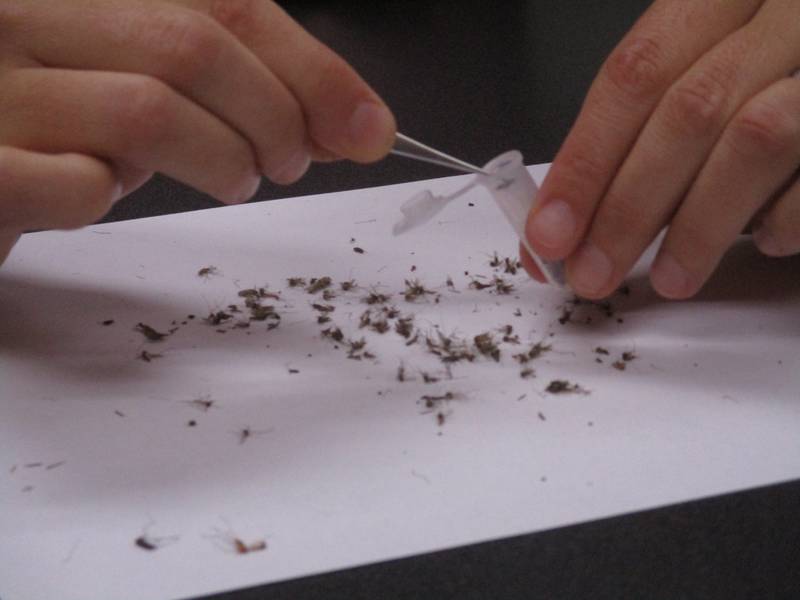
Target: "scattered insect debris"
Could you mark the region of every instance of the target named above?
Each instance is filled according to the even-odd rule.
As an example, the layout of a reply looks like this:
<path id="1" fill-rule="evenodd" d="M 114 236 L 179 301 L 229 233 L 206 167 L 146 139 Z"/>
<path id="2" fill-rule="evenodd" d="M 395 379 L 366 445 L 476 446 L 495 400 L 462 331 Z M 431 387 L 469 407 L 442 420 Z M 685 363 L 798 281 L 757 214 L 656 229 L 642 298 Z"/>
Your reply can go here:
<path id="1" fill-rule="evenodd" d="M 341 290 L 346 292 L 355 289 L 357 286 L 355 280 L 351 279 L 352 280 L 342 281 L 339 285 Z"/>
<path id="2" fill-rule="evenodd" d="M 300 370 L 295 368 L 289 368 L 288 371 L 289 374 L 299 374 L 300 372 Z"/>
<path id="3" fill-rule="evenodd" d="M 306 279 L 302 277 L 291 277 L 287 279 L 288 286 L 291 288 L 304 287 L 306 286 Z"/>
<path id="4" fill-rule="evenodd" d="M 521 317 L 522 316 L 522 312 L 520 308 L 518 308 L 514 311 L 513 315 L 517 317 Z"/>
<path id="5" fill-rule="evenodd" d="M 395 331 L 405 339 L 409 339 L 414 331 L 414 325 L 413 327 L 414 317 L 412 316 L 407 316 L 398 319 L 395 323 Z"/>
<path id="6" fill-rule="evenodd" d="M 453 392 L 449 391 L 441 395 L 424 395 L 420 397 L 420 399 L 426 409 L 425 413 L 437 410 L 443 405 L 451 401 L 455 400 L 460 396 Z"/>
<path id="7" fill-rule="evenodd" d="M 370 359 L 376 359 L 375 355 L 365 350 L 366 344 L 366 339 L 363 337 L 357 340 L 348 340 L 346 344 L 348 348 L 347 357 L 349 359 L 355 360 Z"/>
<path id="8" fill-rule="evenodd" d="M 322 313 L 330 313 L 335 311 L 335 307 L 331 305 L 326 305 L 317 303 L 313 303 L 312 308 Z"/>
<path id="9" fill-rule="evenodd" d="M 447 336 L 437 330 L 435 339 L 432 335 L 426 336 L 426 346 L 429 352 L 439 357 L 442 362 L 446 364 L 456 363 L 464 360 L 471 362 L 475 360 L 475 355 L 471 350 L 469 344 L 465 341 L 454 336 Z"/>
<path id="10" fill-rule="evenodd" d="M 245 299 L 247 306 L 247 301 L 254 301 L 266 299 L 272 299 L 278 301 L 282 299 L 279 292 L 270 292 L 266 287 L 260 287 L 258 288 L 251 288 L 239 291 L 238 296 Z"/>
<path id="11" fill-rule="evenodd" d="M 501 266 L 502 264 L 502 260 L 499 256 L 497 252 L 495 251 L 492 256 L 489 262 L 489 266 L 493 268 L 497 268 Z"/>
<path id="12" fill-rule="evenodd" d="M 116 322 L 115 321 L 114 319 L 109 319 L 102 321 L 100 324 L 107 327 L 112 325 Z"/>
<path id="13" fill-rule="evenodd" d="M 571 393 L 587 395 L 591 392 L 578 385 L 565 380 L 553 380 L 548 385 L 545 391 L 552 394 L 564 394 Z"/>
<path id="14" fill-rule="evenodd" d="M 514 334 L 513 326 L 509 324 L 499 327 L 499 332 L 503 335 L 502 342 L 517 345 L 521 343 L 519 336 Z"/>
<path id="15" fill-rule="evenodd" d="M 114 414 L 119 417 L 124 419 L 125 415 L 122 411 L 118 410 L 114 410 Z"/>
<path id="16" fill-rule="evenodd" d="M 187 422 L 187 427 L 196 427 L 197 425 L 197 421 L 193 419 Z"/>
<path id="17" fill-rule="evenodd" d="M 254 430 L 248 426 L 240 429 L 235 432 L 240 444 L 241 445 L 253 437 L 267 434 L 272 432 L 274 430 L 272 428 L 264 430 Z"/>
<path id="18" fill-rule="evenodd" d="M 520 375 L 521 378 L 524 379 L 534 378 L 535 376 L 535 370 L 532 368 L 528 367 L 521 370 Z"/>
<path id="19" fill-rule="evenodd" d="M 496 294 L 501 295 L 508 295 L 514 292 L 515 288 L 513 284 L 507 282 L 501 277 L 495 276 L 493 282 L 494 290 Z"/>
<path id="20" fill-rule="evenodd" d="M 198 276 L 205 279 L 208 279 L 213 276 L 219 275 L 220 273 L 217 267 L 213 266 L 207 266 L 209 267 L 204 267 L 198 270 L 197 275 Z"/>
<path id="21" fill-rule="evenodd" d="M 493 284 L 491 283 L 484 283 L 480 281 L 476 278 L 473 278 L 470 283 L 469 286 L 471 289 L 480 290 L 491 288 Z"/>
<path id="22" fill-rule="evenodd" d="M 153 536 L 146 531 L 155 523 L 151 523 L 144 528 L 144 532 L 134 539 L 134 546 L 145 551 L 152 552 L 160 549 L 164 547 L 175 543 L 179 540 L 179 536 L 175 535 L 169 536 Z"/>
<path id="23" fill-rule="evenodd" d="M 315 294 L 326 289 L 330 287 L 332 283 L 332 279 L 327 276 L 322 277 L 310 279 L 308 285 L 305 289 L 307 293 L 311 294 Z"/>
<path id="24" fill-rule="evenodd" d="M 221 310 L 215 312 L 211 312 L 208 316 L 204 318 L 204 322 L 209 325 L 214 326 L 218 326 L 234 317 L 231 314 Z"/>
<path id="25" fill-rule="evenodd" d="M 547 420 L 545 415 L 540 411 L 537 414 L 538 419 L 544 422 Z"/>
<path id="26" fill-rule="evenodd" d="M 620 371 L 626 370 L 628 363 L 633 361 L 639 357 L 633 352 L 627 351 L 623 352 L 620 359 L 612 363 L 612 367 Z"/>
<path id="27" fill-rule="evenodd" d="M 406 301 L 409 302 L 413 302 L 418 299 L 427 295 L 435 295 L 436 292 L 425 288 L 423 284 L 418 279 L 410 280 L 406 279 L 404 282 L 406 287 L 403 294 Z"/>
<path id="28" fill-rule="evenodd" d="M 377 333 L 382 334 L 386 333 L 390 328 L 388 321 L 384 319 L 379 319 L 381 320 L 372 321 L 368 328 Z"/>
<path id="29" fill-rule="evenodd" d="M 595 353 L 599 355 L 609 355 L 610 353 L 606 348 L 597 346 L 594 350 L 594 354 Z"/>
<path id="30" fill-rule="evenodd" d="M 344 340 L 344 336 L 340 328 L 336 327 L 330 327 L 332 328 L 323 329 L 321 333 L 324 338 L 329 338 L 337 342 L 341 342 Z"/>
<path id="31" fill-rule="evenodd" d="M 402 382 L 410 381 L 407 379 L 405 366 L 401 363 L 398 367 L 398 368 L 396 376 L 397 381 Z"/>
<path id="32" fill-rule="evenodd" d="M 379 293 L 375 291 L 371 291 L 366 297 L 362 298 L 362 302 L 363 302 L 369 305 L 384 304 L 388 302 L 390 298 L 390 295 Z"/>
<path id="33" fill-rule="evenodd" d="M 527 352 L 519 353 L 512 356 L 519 364 L 525 364 L 531 361 L 539 358 L 546 353 L 552 351 L 552 346 L 541 342 L 539 342 L 531 346 L 531 347 Z"/>
<path id="34" fill-rule="evenodd" d="M 478 351 L 484 355 L 492 358 L 495 362 L 499 362 L 500 358 L 501 352 L 494 340 L 491 332 L 485 332 L 474 336 L 473 340 Z"/>
<path id="35" fill-rule="evenodd" d="M 336 294 L 333 290 L 329 289 L 325 289 L 322 294 L 322 298 L 326 301 L 330 301 L 336 298 Z"/>
<path id="36" fill-rule="evenodd" d="M 159 342 L 164 340 L 170 334 L 160 332 L 149 326 L 141 322 L 136 325 L 135 330 L 143 335 L 148 341 L 155 342 Z"/>
<path id="37" fill-rule="evenodd" d="M 359 247 L 353 247 L 353 251 L 358 254 L 364 254 L 365 252 L 365 250 L 363 248 Z"/>
<path id="38" fill-rule="evenodd" d="M 440 377 L 433 376 L 428 373 L 423 371 L 421 373 L 424 383 L 428 384 L 432 384 L 437 383 L 440 381 Z"/>
<path id="39" fill-rule="evenodd" d="M 504 272 L 508 274 L 516 275 L 518 271 L 522 266 L 522 264 L 518 259 L 504 258 Z"/>
<path id="40" fill-rule="evenodd" d="M 163 357 L 163 354 L 159 353 L 151 353 L 146 350 L 142 350 L 138 355 L 137 353 L 136 359 L 148 363 L 152 362 L 152 361 Z"/>
<path id="41" fill-rule="evenodd" d="M 204 395 L 193 399 L 184 401 L 187 404 L 203 412 L 207 412 L 213 407 L 217 407 L 216 401 L 211 398 L 210 395 Z"/>
<path id="42" fill-rule="evenodd" d="M 240 537 L 229 531 L 222 531 L 215 528 L 214 534 L 206 537 L 213 540 L 218 547 L 227 552 L 239 555 L 245 555 L 263 551 L 267 549 L 267 541 L 263 538 L 254 540 L 250 542 L 246 542 Z"/>

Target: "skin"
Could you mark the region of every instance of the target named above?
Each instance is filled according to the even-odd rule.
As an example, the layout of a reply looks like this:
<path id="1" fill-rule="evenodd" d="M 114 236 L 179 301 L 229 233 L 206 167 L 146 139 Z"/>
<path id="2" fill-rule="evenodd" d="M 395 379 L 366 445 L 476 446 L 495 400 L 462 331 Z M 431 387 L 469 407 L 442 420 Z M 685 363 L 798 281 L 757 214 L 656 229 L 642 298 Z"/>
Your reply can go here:
<path id="1" fill-rule="evenodd" d="M 651 285 L 665 298 L 682 299 L 696 295 L 740 233 L 751 223 L 755 245 L 767 256 L 785 256 L 800 253 L 800 184 L 796 183 L 800 159 L 800 79 L 791 77 L 800 66 L 800 2 L 789 0 L 656 0 L 606 61 L 593 84 L 575 124 L 558 155 L 542 187 L 538 203 L 529 216 L 526 233 L 533 249 L 547 259 L 566 259 L 569 285 L 580 295 L 594 300 L 607 296 L 616 289 L 649 244 L 666 227 L 666 233 L 650 272 Z M 534 278 L 543 279 L 523 249 L 523 264 Z"/>
<path id="2" fill-rule="evenodd" d="M 243 202 L 255 193 L 263 175 L 279 185 L 294 182 L 306 172 L 311 161 L 346 159 L 367 163 L 382 158 L 394 143 L 395 119 L 380 98 L 342 59 L 310 35 L 273 2 L 265 0 L 60 0 L 56 2 L 0 0 L 0 115 L 0 181 L 0 263 L 4 260 L 22 231 L 34 229 L 73 229 L 100 219 L 116 200 L 143 184 L 157 170 L 227 203 Z"/>

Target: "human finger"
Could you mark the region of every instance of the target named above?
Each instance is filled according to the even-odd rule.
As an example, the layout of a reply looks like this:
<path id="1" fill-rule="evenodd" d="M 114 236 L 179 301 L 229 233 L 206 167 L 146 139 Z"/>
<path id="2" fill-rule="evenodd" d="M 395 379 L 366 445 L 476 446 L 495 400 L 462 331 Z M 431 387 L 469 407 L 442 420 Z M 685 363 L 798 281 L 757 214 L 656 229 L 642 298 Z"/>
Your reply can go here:
<path id="1" fill-rule="evenodd" d="M 329 158 L 337 156 L 360 162 L 375 161 L 385 156 L 393 144 L 396 125 L 392 113 L 374 90 L 370 88 L 348 63 L 306 31 L 274 2 L 262 0 L 172 0 L 175 2 L 207 14 L 233 33 L 263 61 L 291 91 L 302 106 L 310 136 L 314 143 L 330 153 Z"/>
<path id="2" fill-rule="evenodd" d="M 35 59 L 50 67 L 137 73 L 151 76 L 163 82 L 215 115 L 250 141 L 257 154 L 261 172 L 277 183 L 291 183 L 303 175 L 311 160 L 301 108 L 284 84 L 247 48 L 231 33 L 208 16 L 171 3 L 128 0 L 83 0 L 50 4 L 36 3 L 22 42 Z"/>
<path id="3" fill-rule="evenodd" d="M 529 253 L 521 242 L 519 245 L 519 250 L 520 262 L 525 270 L 532 278 L 541 283 L 547 283 L 547 279 L 541 272 L 535 262 L 531 257 Z"/>
<path id="4" fill-rule="evenodd" d="M 0 264 L 1 266 L 9 255 L 13 247 L 19 239 L 21 234 L 15 230 L 10 231 L 0 231 Z"/>
<path id="5" fill-rule="evenodd" d="M 253 195 L 260 181 L 251 146 L 243 137 L 213 115 L 154 78 L 138 74 L 32 68 L 11 70 L 2 77 L 4 86 L 0 93 L 0 108 L 4 117 L 0 122 L 0 144 L 51 153 L 77 152 L 100 157 L 146 171 L 159 171 L 224 201 L 233 202 L 244 201 Z"/>
<path id="6" fill-rule="evenodd" d="M 640 19 L 604 63 L 588 94 L 576 122 L 555 159 L 540 191 L 539 199 L 528 220 L 526 232 L 533 249 L 547 260 L 563 259 L 572 253 L 587 231 L 597 207 L 648 119 L 666 91 L 698 58 L 748 21 L 764 0 L 740 0 L 722 3 L 717 0 L 701 0 L 690 2 L 657 0 Z"/>
<path id="7" fill-rule="evenodd" d="M 671 222 L 651 271 L 651 281 L 657 292 L 668 298 L 681 299 L 694 295 L 710 276 L 724 254 L 753 216 L 790 178 L 800 163 L 800 80 L 787 78 L 774 84 L 747 103 L 731 121 Z M 794 203 L 787 197 L 785 207 L 778 208 L 774 218 L 779 224 L 784 210 L 791 214 Z M 800 226 L 793 233 L 800 238 Z"/>
<path id="8" fill-rule="evenodd" d="M 776 201 L 764 214 L 753 234 L 754 241 L 761 252 L 769 256 L 778 257 L 788 256 L 800 253 L 800 185 L 796 176 L 793 182 Z"/>
<path id="9" fill-rule="evenodd" d="M 569 281 L 578 294 L 591 298 L 605 297 L 616 288 L 645 249 L 669 220 L 689 189 L 733 115 L 750 99 L 776 81 L 787 76 L 796 66 L 800 51 L 800 40 L 793 34 L 800 17 L 800 4 L 790 10 L 793 20 L 779 23 L 779 11 L 770 11 L 770 3 L 746 26 L 735 32 L 706 54 L 670 88 L 649 120 L 598 207 L 584 241 L 567 262 Z"/>
<path id="10" fill-rule="evenodd" d="M 4 232 L 6 244 L 18 232 L 37 229 L 74 229 L 94 222 L 101 218 L 121 195 L 122 187 L 109 165 L 93 157 L 71 153 L 54 155 L 28 151 L 3 145 L 0 149 L 0 180 L 4 181 L 0 195 L 0 231 Z"/>

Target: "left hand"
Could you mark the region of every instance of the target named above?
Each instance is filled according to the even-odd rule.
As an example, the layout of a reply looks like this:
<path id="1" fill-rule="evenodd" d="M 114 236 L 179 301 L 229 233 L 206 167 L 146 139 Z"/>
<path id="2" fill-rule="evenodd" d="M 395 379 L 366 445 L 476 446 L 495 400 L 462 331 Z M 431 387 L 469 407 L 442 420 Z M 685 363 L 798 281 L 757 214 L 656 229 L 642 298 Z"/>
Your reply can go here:
<path id="1" fill-rule="evenodd" d="M 755 242 L 764 255 L 783 256 L 800 252 L 800 186 L 796 176 L 800 162 L 800 79 L 790 76 L 800 68 L 800 3 L 795 0 L 656 0 L 607 60 L 593 84 L 579 116 L 552 167 L 526 226 L 531 246 L 546 259 L 567 259 L 568 282 L 581 297 L 602 298 L 614 291 L 649 244 L 665 226 L 669 228 L 650 271 L 651 284 L 663 297 L 684 299 L 698 292 L 742 230 L 753 220 Z M 526 255 L 523 262 L 534 277 L 541 278 Z"/>

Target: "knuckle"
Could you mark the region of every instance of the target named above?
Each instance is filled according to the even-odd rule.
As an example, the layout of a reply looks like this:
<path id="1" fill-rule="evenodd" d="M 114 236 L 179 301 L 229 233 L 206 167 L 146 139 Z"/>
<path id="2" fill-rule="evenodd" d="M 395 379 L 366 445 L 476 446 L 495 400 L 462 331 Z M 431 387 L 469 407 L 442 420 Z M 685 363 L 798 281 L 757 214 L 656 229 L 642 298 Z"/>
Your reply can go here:
<path id="1" fill-rule="evenodd" d="M 667 83 L 666 56 L 664 45 L 658 38 L 651 36 L 637 36 L 623 41 L 610 55 L 604 66 L 604 72 L 607 79 L 616 87 L 626 94 L 637 100 L 647 99 L 657 96 Z"/>
<path id="2" fill-rule="evenodd" d="M 800 134 L 800 124 L 795 116 L 790 112 L 766 100 L 755 100 L 743 110 L 731 125 L 732 141 L 733 147 L 739 151 L 752 152 L 770 157 L 779 157 L 795 150 Z"/>
<path id="3" fill-rule="evenodd" d="M 171 90 L 167 85 L 154 78 L 141 75 L 131 75 L 125 83 L 118 86 L 116 99 L 110 98 L 116 117 L 116 124 L 119 135 L 114 137 L 123 155 L 139 155 L 160 141 L 165 136 L 170 124 L 174 119 L 175 109 Z"/>
<path id="4" fill-rule="evenodd" d="M 228 30 L 241 34 L 253 28 L 258 26 L 258 13 L 262 9 L 264 4 L 263 0 L 213 0 L 209 7 L 209 15 L 215 20 Z"/>
<path id="5" fill-rule="evenodd" d="M 666 100 L 666 109 L 673 127 L 677 127 L 679 131 L 693 135 L 705 135 L 717 130 L 723 126 L 725 119 L 725 109 L 730 87 L 727 81 L 730 77 L 721 69 L 696 72 L 683 81 L 679 82 L 669 94 Z"/>
<path id="6" fill-rule="evenodd" d="M 567 178 L 570 183 L 584 187 L 588 183 L 594 183 L 603 182 L 607 178 L 609 169 L 600 159 L 588 153 L 575 151 L 577 152 L 566 153 L 557 160 L 561 166 L 562 173 L 567 175 Z"/>
<path id="7" fill-rule="evenodd" d="M 608 197 L 599 210 L 597 220 L 602 226 L 605 236 L 613 240 L 628 240 L 627 244 L 632 244 L 641 234 L 642 229 L 648 222 L 647 216 L 636 203 L 631 200 L 626 200 L 614 195 Z"/>
<path id="8" fill-rule="evenodd" d="M 152 18 L 148 35 L 158 62 L 171 75 L 186 79 L 192 80 L 207 71 L 209 65 L 213 65 L 224 50 L 224 40 L 208 18 L 193 11 L 176 11 L 162 11 Z"/>

